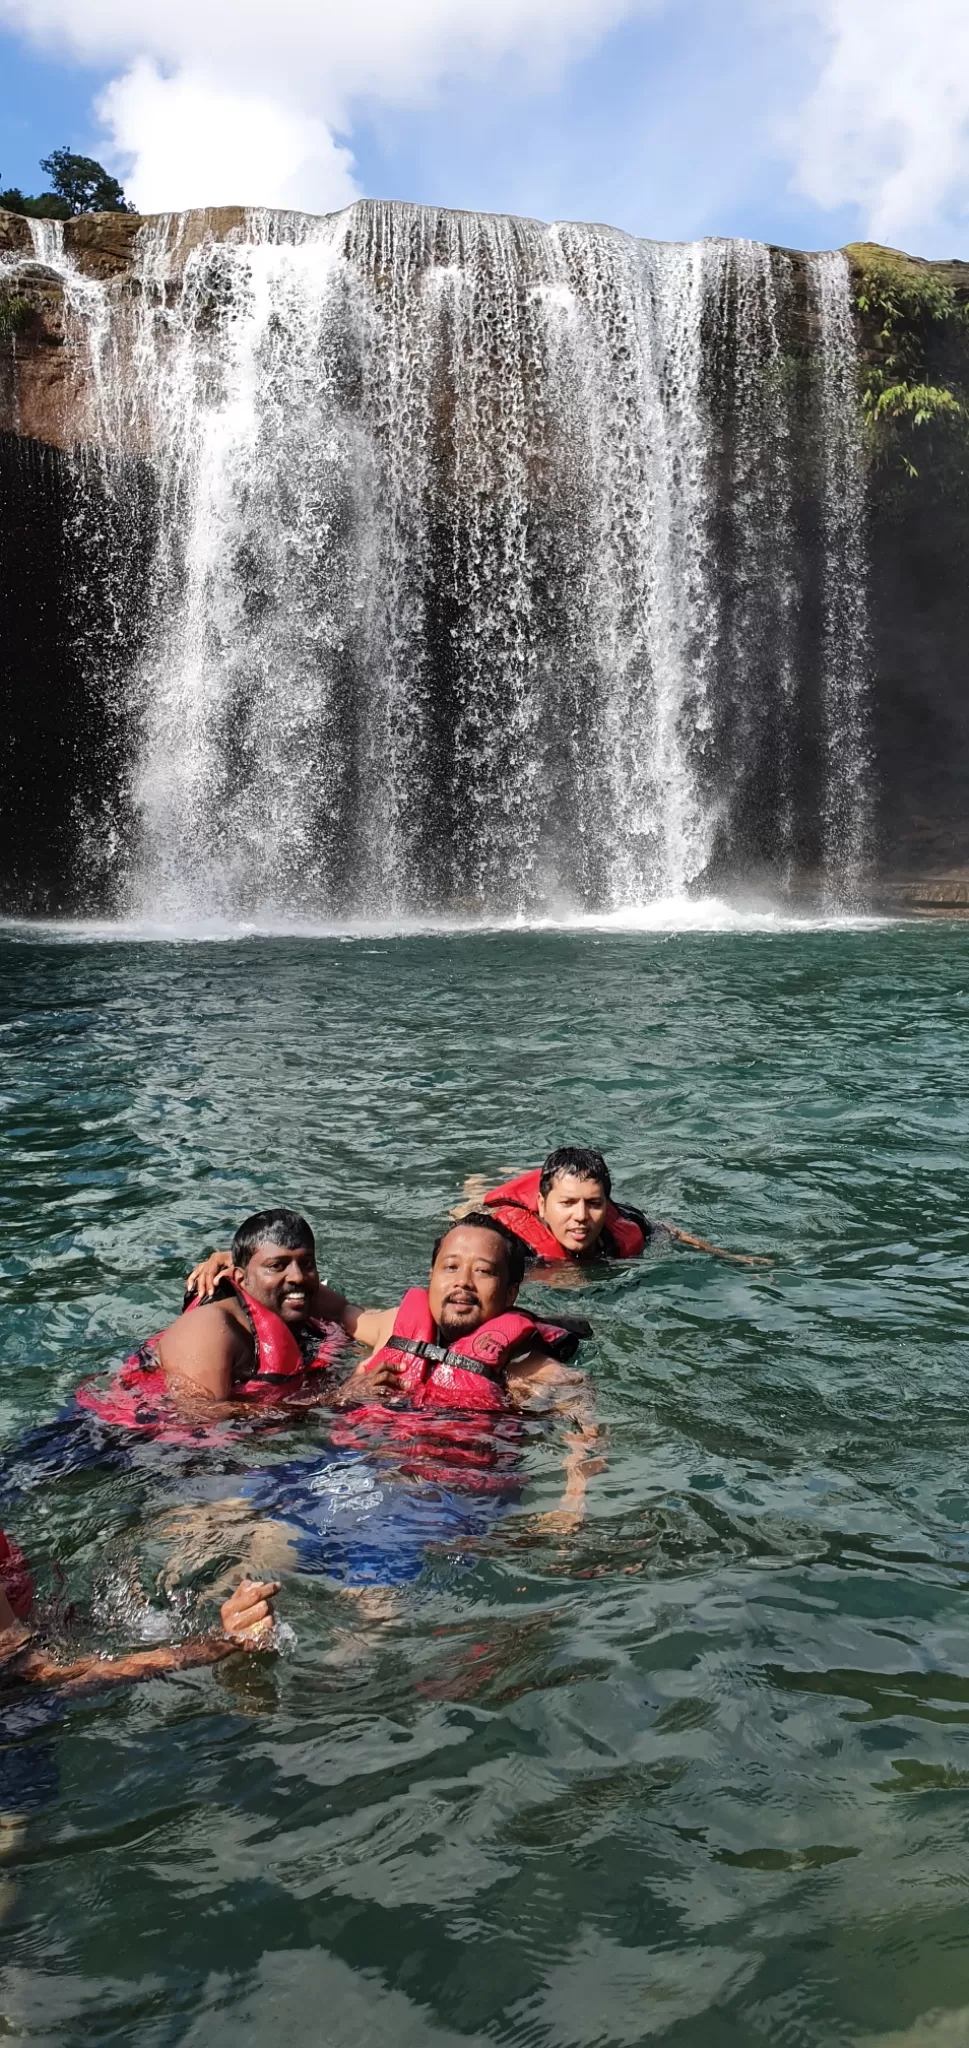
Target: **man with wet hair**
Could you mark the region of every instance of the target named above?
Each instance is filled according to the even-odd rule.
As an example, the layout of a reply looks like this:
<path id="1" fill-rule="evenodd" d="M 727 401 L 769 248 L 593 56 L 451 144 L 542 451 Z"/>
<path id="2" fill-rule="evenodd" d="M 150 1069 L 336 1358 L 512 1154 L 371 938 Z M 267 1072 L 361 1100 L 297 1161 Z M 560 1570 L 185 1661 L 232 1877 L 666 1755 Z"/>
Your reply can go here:
<path id="1" fill-rule="evenodd" d="M 275 1208 L 252 1215 L 239 1226 L 229 1252 L 208 1261 L 210 1298 L 199 1297 L 148 1346 L 147 1362 L 161 1370 L 169 1393 L 219 1404 L 270 1394 L 274 1385 L 283 1393 L 297 1392 L 297 1383 L 307 1375 L 320 1398 L 329 1398 L 321 1378 L 348 1334 L 353 1335 L 362 1312 L 319 1281 L 314 1234 L 306 1220 L 289 1208 Z"/>
<path id="2" fill-rule="evenodd" d="M 191 1273 L 187 1284 L 206 1304 L 183 1314 L 157 1341 L 164 1366 L 175 1355 L 175 1371 L 181 1363 L 174 1338 L 186 1356 L 185 1378 L 198 1386 L 198 1345 L 193 1326 L 211 1315 L 212 1308 L 231 1317 L 226 1336 L 219 1325 L 205 1324 L 205 1344 L 216 1353 L 216 1365 L 206 1388 L 217 1399 L 227 1397 L 216 1389 L 229 1384 L 223 1349 L 237 1345 L 236 1331 L 243 1319 L 231 1298 L 226 1304 L 215 1298 L 226 1283 L 261 1288 L 260 1298 L 284 1312 L 317 1325 L 337 1321 L 348 1334 L 375 1354 L 388 1345 L 401 1305 L 384 1310 L 358 1307 L 320 1281 L 315 1266 L 315 1251 L 296 1252 L 297 1225 L 312 1239 L 309 1226 L 286 1210 L 266 1214 L 289 1219 L 278 1231 L 294 1238 L 294 1245 L 278 1248 L 264 1236 L 265 1217 L 252 1218 L 237 1234 L 230 1254 L 216 1252 Z M 429 1310 L 437 1338 L 445 1346 L 513 1307 L 526 1269 L 527 1251 L 519 1235 L 497 1216 L 481 1211 L 469 1213 L 443 1233 L 434 1243 L 427 1293 Z M 515 1357 L 513 1377 L 516 1385 L 529 1376 L 545 1385 L 564 1377 L 546 1346 L 537 1342 L 522 1345 Z M 394 1391 L 397 1367 L 379 1367 L 379 1386 L 366 1362 L 340 1390 L 339 1406 Z M 253 1340 L 250 1334 L 238 1373 L 252 1370 Z"/>
<path id="3" fill-rule="evenodd" d="M 466 1542 L 487 1534 L 496 1514 L 518 1497 L 520 1446 L 506 1433 L 509 1412 L 526 1409 L 567 1417 L 564 1493 L 556 1510 L 539 1521 L 561 1534 L 581 1521 L 595 1429 L 585 1375 L 566 1368 L 589 1324 L 544 1321 L 515 1307 L 527 1259 L 521 1240 L 490 1214 L 476 1211 L 450 1227 L 434 1244 L 427 1288 L 411 1289 L 394 1309 L 347 1310 L 357 1340 L 372 1346 L 371 1357 L 345 1382 L 335 1403 L 347 1413 L 324 1457 L 300 1458 L 250 1474 L 233 1497 L 189 1518 L 191 1527 L 213 1546 L 240 1532 L 249 1565 L 268 1572 L 290 1566 L 338 1579 L 349 1588 L 401 1585 L 418 1577 L 428 1543 Z M 225 1254 L 215 1254 L 192 1278 L 209 1288 L 223 1268 Z M 329 1291 L 322 1289 L 308 1301 L 311 1313 L 323 1305 Z"/>
<path id="4" fill-rule="evenodd" d="M 522 1240 L 499 1219 L 484 1211 L 472 1211 L 440 1235 L 433 1246 L 427 1290 L 410 1290 L 423 1295 L 431 1329 L 426 1345 L 444 1351 L 514 1310 L 526 1268 L 527 1254 Z M 574 1382 L 576 1375 L 563 1371 L 562 1355 L 574 1353 L 578 1343 L 564 1326 L 555 1325 L 557 1344 L 549 1327 L 525 1316 L 531 1327 L 522 1331 L 502 1370 L 511 1405 L 530 1399 L 537 1387 Z M 404 1303 L 393 1309 L 366 1312 L 357 1320 L 356 1335 L 373 1346 L 372 1359 L 385 1350 L 406 1361 L 407 1351 L 396 1352 L 394 1341 Z M 366 1389 L 366 1381 L 361 1374 L 354 1392 Z M 581 1325 L 582 1334 L 589 1334 L 588 1325 Z"/>
<path id="5" fill-rule="evenodd" d="M 639 1258 L 651 1240 L 663 1237 L 691 1248 L 748 1264 L 760 1264 L 764 1261 L 731 1253 L 670 1225 L 651 1222 L 638 1208 L 613 1200 L 611 1174 L 600 1151 L 585 1146 L 563 1146 L 550 1153 L 541 1168 L 533 1169 L 483 1194 L 484 1208 L 520 1238 L 533 1259 L 550 1265 L 591 1263 L 597 1260 Z M 478 1184 L 468 1182 L 467 1191 L 474 1200 Z"/>

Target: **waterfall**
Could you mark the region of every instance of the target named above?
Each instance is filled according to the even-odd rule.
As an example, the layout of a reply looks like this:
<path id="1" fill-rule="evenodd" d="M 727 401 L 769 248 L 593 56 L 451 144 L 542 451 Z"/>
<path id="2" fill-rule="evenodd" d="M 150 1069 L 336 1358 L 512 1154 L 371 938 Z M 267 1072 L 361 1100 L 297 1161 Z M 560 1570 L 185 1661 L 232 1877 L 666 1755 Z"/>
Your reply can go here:
<path id="1" fill-rule="evenodd" d="M 28 218 L 28 227 L 33 252 L 38 262 L 57 269 L 64 269 L 64 222 L 60 219 L 44 219 Z"/>
<path id="2" fill-rule="evenodd" d="M 825 897 L 834 909 L 858 901 L 872 824 L 866 731 L 867 630 L 864 468 L 857 397 L 857 355 L 846 257 L 838 252 L 816 256 L 813 271 L 820 323 L 823 490 L 822 505 L 824 568 L 823 586 L 824 864 Z"/>
<path id="3" fill-rule="evenodd" d="M 101 572 L 114 580 L 118 642 L 130 655 L 119 691 L 127 735 L 132 818 L 120 834 L 128 904 L 151 913 L 523 911 L 558 903 L 608 908 L 756 878 L 783 886 L 814 874 L 831 902 L 858 897 L 867 843 L 864 484 L 858 437 L 854 328 L 847 263 L 837 255 L 795 260 L 751 242 L 655 245 L 612 230 L 367 202 L 325 219 L 253 210 L 219 238 L 205 214 L 157 217 L 138 232 L 133 272 L 117 283 L 84 278 L 65 255 L 59 223 L 31 223 L 36 259 L 61 271 L 73 349 L 88 364 L 88 411 L 78 417 L 76 520 L 106 523 Z M 136 621 L 126 612 L 126 468 L 134 457 L 150 474 L 149 569 Z M 797 311 L 803 276 L 816 311 L 818 343 L 806 352 Z"/>

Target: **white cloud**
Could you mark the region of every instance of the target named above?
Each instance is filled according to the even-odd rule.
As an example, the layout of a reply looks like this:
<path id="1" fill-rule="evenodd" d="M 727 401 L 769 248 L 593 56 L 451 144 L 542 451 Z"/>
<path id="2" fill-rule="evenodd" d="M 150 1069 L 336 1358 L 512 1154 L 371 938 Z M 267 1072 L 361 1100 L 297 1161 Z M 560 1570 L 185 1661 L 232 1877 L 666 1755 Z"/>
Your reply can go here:
<path id="1" fill-rule="evenodd" d="M 816 0 L 813 9 L 826 42 L 819 75 L 785 135 L 794 154 L 796 188 L 825 208 L 854 203 L 861 209 L 867 234 L 878 241 L 909 244 L 938 233 L 941 220 L 957 220 L 969 210 L 969 7 L 964 0 Z"/>
<path id="2" fill-rule="evenodd" d="M 337 145 L 326 123 L 263 96 L 228 92 L 203 73 L 180 72 L 166 79 L 149 60 L 141 59 L 104 91 L 97 104 L 97 114 L 112 136 L 114 148 L 136 166 L 128 182 L 129 193 L 142 212 L 180 210 L 200 203 L 289 206 L 322 213 L 339 209 L 359 196 L 349 151 Z"/>
<path id="3" fill-rule="evenodd" d="M 557 85 L 565 68 L 625 20 L 664 15 L 655 71 L 644 51 L 639 128 L 610 129 L 608 101 L 597 129 L 561 110 L 562 133 L 540 119 L 547 154 L 575 158 L 584 213 L 604 184 L 624 216 L 642 210 L 634 191 L 645 145 L 658 138 L 659 167 L 649 155 L 651 190 L 665 178 L 677 190 L 694 190 L 702 176 L 729 194 L 741 163 L 747 189 L 773 204 L 779 110 L 787 110 L 780 146 L 793 171 L 792 188 L 824 210 L 856 207 L 866 234 L 916 247 L 964 238 L 969 211 L 969 0 L 557 0 L 176 0 L 0 0 L 0 21 L 52 51 L 116 72 L 99 104 L 108 155 L 145 211 L 200 203 L 268 203 L 328 211 L 356 196 L 352 159 L 345 142 L 357 120 L 384 110 L 429 107 L 447 95 L 457 106 L 514 82 L 540 91 Z M 721 13 L 746 77 L 763 80 L 756 106 L 723 73 L 723 45 L 709 21 Z M 663 69 L 664 51 L 674 47 L 683 56 L 683 75 Z M 506 165 L 501 180 L 489 173 L 482 187 L 511 188 Z M 706 208 L 701 225 L 730 227 Z M 708 88 L 714 112 L 696 119 Z M 594 130 L 598 139 L 583 150 L 577 136 Z M 528 159 L 527 132 L 515 158 Z"/>
<path id="4" fill-rule="evenodd" d="M 85 62 L 125 67 L 103 94 L 99 107 L 117 153 L 129 159 L 128 190 L 143 209 L 231 200 L 294 204 L 324 210 L 354 196 L 349 157 L 333 138 L 350 126 L 352 105 L 368 98 L 392 106 L 422 105 L 453 76 L 485 79 L 493 68 L 512 59 L 536 85 L 553 84 L 566 63 L 626 17 L 662 6 L 666 0 L 272 0 L 91 0 L 0 0 L 0 19 L 53 51 L 68 51 Z"/>

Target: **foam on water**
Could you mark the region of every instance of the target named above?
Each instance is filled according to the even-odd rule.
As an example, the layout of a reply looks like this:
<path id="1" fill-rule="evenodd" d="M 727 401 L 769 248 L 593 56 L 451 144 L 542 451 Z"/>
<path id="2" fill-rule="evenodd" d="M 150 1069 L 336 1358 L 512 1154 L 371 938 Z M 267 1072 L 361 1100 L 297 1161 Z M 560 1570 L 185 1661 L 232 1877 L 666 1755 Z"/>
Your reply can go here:
<path id="1" fill-rule="evenodd" d="M 473 919 L 438 917 L 335 919 L 286 918 L 269 912 L 249 918 L 214 917 L 102 919 L 0 919 L 0 932 L 25 941 L 75 941 L 104 944 L 222 944 L 253 940 L 356 941 L 543 932 L 603 932 L 672 936 L 688 933 L 758 932 L 797 933 L 881 927 L 901 920 L 861 913 L 792 911 L 770 906 L 739 906 L 717 898 L 691 900 L 678 898 L 597 913 L 579 911 Z"/>

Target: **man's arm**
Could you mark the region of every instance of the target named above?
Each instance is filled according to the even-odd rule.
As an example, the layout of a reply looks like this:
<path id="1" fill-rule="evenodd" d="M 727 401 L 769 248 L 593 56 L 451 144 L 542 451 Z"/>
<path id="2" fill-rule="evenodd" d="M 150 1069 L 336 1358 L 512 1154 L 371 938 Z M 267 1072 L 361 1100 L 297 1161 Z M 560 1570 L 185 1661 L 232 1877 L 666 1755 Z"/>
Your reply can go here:
<path id="1" fill-rule="evenodd" d="M 373 1370 L 368 1370 L 370 1360 L 363 1360 L 331 1397 L 332 1405 L 340 1409 L 385 1398 L 392 1398 L 399 1392 L 400 1368 L 386 1360 Z M 357 1340 L 369 1344 L 371 1357 L 391 1339 L 397 1311 L 392 1309 L 384 1311 L 360 1311 Z M 359 1331 L 362 1326 L 367 1334 L 360 1336 Z"/>
<path id="2" fill-rule="evenodd" d="M 541 1407 L 542 1412 L 575 1412 L 575 1403 L 589 1399 L 588 1383 L 584 1373 L 570 1368 L 558 1361 L 544 1348 L 535 1346 L 512 1360 L 506 1370 L 506 1387 L 513 1407 Z"/>
<path id="3" fill-rule="evenodd" d="M 277 1581 L 256 1582 L 245 1579 L 220 1608 L 221 1630 L 182 1644 L 163 1645 L 113 1658 L 92 1654 L 67 1665 L 54 1662 L 45 1650 L 29 1648 L 29 1632 L 19 1627 L 20 1644 L 8 1650 L 0 1606 L 0 1673 L 11 1683 L 49 1683 L 68 1691 L 88 1690 L 120 1682 L 133 1682 L 167 1671 L 210 1665 L 242 1647 L 254 1651 L 271 1647 L 272 1599 L 279 1589 Z"/>
<path id="4" fill-rule="evenodd" d="M 398 1309 L 357 1309 L 347 1305 L 349 1314 L 354 1317 L 354 1327 L 345 1322 L 350 1334 L 358 1342 L 367 1346 L 372 1354 L 389 1342 L 392 1336 Z"/>
<path id="5" fill-rule="evenodd" d="M 700 1251 L 729 1262 L 756 1268 L 771 1268 L 774 1262 L 769 1256 L 740 1254 L 718 1246 L 669 1224 L 662 1224 L 655 1227 L 674 1241 L 690 1249 Z"/>
<path id="6" fill-rule="evenodd" d="M 534 1349 L 512 1363 L 505 1380 L 510 1398 L 517 1408 L 566 1417 L 572 1425 L 564 1439 L 565 1453 L 563 1463 L 566 1485 L 558 1508 L 535 1518 L 540 1529 L 560 1534 L 573 1532 L 584 1518 L 587 1479 L 602 1469 L 602 1459 L 593 1453 L 600 1434 L 594 1418 L 594 1402 L 590 1383 L 583 1372 L 570 1369 L 540 1349 Z"/>

